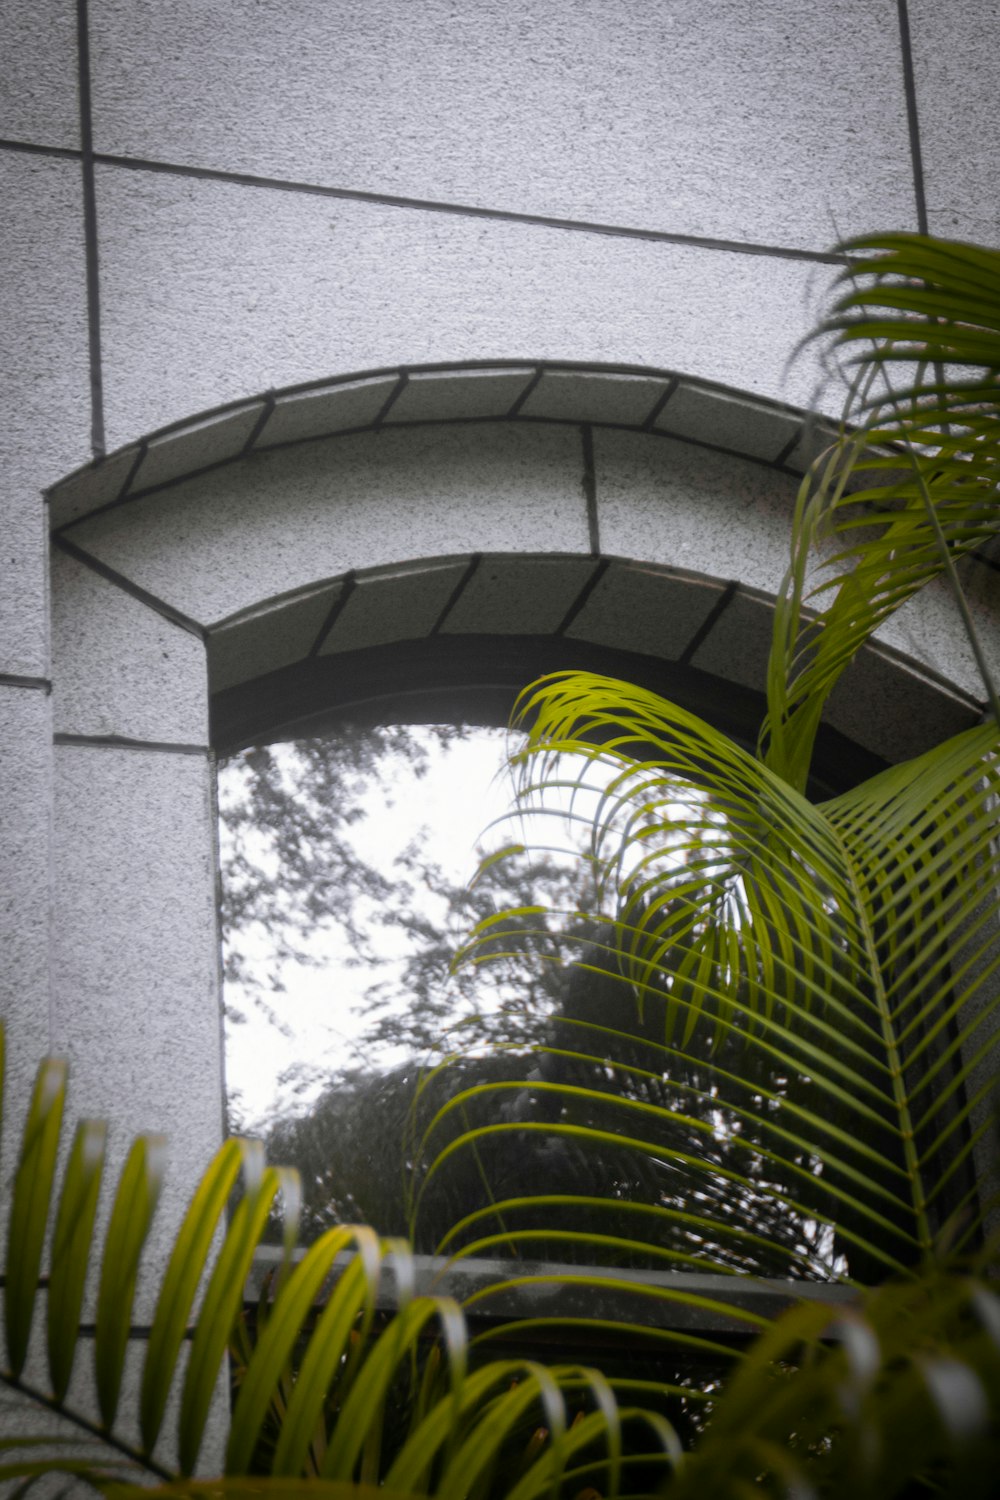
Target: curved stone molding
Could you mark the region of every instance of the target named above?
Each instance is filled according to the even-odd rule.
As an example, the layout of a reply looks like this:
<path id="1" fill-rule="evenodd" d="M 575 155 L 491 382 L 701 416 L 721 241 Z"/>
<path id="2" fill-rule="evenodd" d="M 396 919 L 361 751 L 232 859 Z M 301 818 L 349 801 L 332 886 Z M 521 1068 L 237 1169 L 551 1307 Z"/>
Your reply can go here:
<path id="1" fill-rule="evenodd" d="M 263 394 L 165 427 L 70 475 L 48 492 L 52 528 L 66 527 L 98 509 L 132 499 L 258 451 L 381 427 L 442 422 L 515 420 L 579 423 L 652 431 L 743 456 L 799 474 L 805 467 L 800 444 L 808 419 L 801 410 L 668 371 L 624 366 L 500 362 L 493 364 L 399 366 Z"/>
<path id="2" fill-rule="evenodd" d="M 759 692 L 764 684 L 773 602 L 786 568 L 789 520 L 800 472 L 823 435 L 804 413 L 664 371 L 500 363 L 488 366 L 404 367 L 262 396 L 172 427 L 69 477 L 49 494 L 57 557 L 55 613 L 65 666 L 55 679 L 56 728 L 133 734 L 153 725 L 164 742 L 198 739 L 192 683 L 175 697 L 188 715 L 172 729 L 156 676 L 137 660 L 200 663 L 200 652 L 171 639 L 178 629 L 205 642 L 211 693 L 276 692 L 277 674 L 296 670 L 299 685 L 355 667 L 405 643 L 438 642 L 428 659 L 441 663 L 449 642 L 530 639 L 530 657 L 558 663 L 558 642 L 577 663 L 588 649 L 676 667 L 694 695 Z M 982 695 L 948 597 L 942 593 L 927 600 L 927 610 L 894 620 L 854 667 L 831 701 L 829 723 L 857 746 L 888 761 L 907 757 L 978 719 Z M 992 658 L 1000 661 L 990 567 L 969 563 L 978 618 Z M 133 626 L 144 609 L 161 617 L 155 629 Z M 114 703 L 113 723 L 86 706 Z M 133 598 L 114 609 L 116 591 Z"/>

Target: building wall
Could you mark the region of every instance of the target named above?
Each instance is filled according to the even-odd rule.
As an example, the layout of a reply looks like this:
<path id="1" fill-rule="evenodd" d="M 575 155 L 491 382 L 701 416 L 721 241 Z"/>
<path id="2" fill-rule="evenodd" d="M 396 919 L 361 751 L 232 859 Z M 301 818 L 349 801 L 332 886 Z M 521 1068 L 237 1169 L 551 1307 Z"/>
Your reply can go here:
<path id="1" fill-rule="evenodd" d="M 659 0 L 363 0 L 171 0 L 0 0 L 0 386 L 3 483 L 0 488 L 1 920 L 14 1095 L 23 1098 L 36 1057 L 50 1046 L 71 1054 L 77 1107 L 111 1115 L 121 1144 L 133 1128 L 167 1128 L 175 1145 L 164 1232 L 181 1209 L 186 1177 L 220 1135 L 221 1107 L 207 666 L 224 687 L 275 638 L 264 606 L 273 595 L 296 595 L 282 629 L 315 624 L 315 589 L 354 569 L 418 561 L 433 573 L 479 553 L 593 554 L 583 494 L 602 505 L 618 562 L 699 571 L 701 586 L 744 590 L 704 669 L 725 674 L 733 643 L 776 586 L 771 544 L 723 561 L 710 550 L 721 522 L 704 497 L 753 493 L 741 517 L 781 519 L 794 491 L 793 443 L 761 457 L 753 438 L 788 406 L 837 410 L 815 344 L 800 349 L 835 275 L 835 238 L 882 227 L 996 241 L 1000 19 L 991 0 Z M 373 562 L 370 519 L 316 576 L 288 553 L 303 527 L 302 490 L 280 526 L 288 475 L 265 497 L 249 584 L 224 592 L 225 566 L 240 574 L 245 467 L 192 479 L 203 431 L 209 463 L 240 456 L 262 401 L 269 420 L 307 421 L 285 387 L 413 382 L 415 365 L 470 369 L 479 363 L 544 379 L 573 366 L 661 383 L 678 374 L 695 405 L 672 445 L 606 402 L 591 412 L 585 382 L 535 429 L 518 426 L 518 460 L 543 488 L 521 540 L 506 544 L 511 458 L 497 451 L 482 527 L 452 488 L 450 522 L 434 532 L 440 492 L 383 482 L 389 519 Z M 891 643 L 955 684 L 960 711 L 973 714 L 978 690 L 946 600 L 931 600 L 896 627 Z M 183 479 L 184 489 L 131 509 L 120 546 L 111 519 L 83 521 L 54 548 L 51 595 L 44 491 L 76 473 L 52 501 L 59 526 L 143 481 L 151 491 Z M 663 505 L 682 470 L 691 531 L 680 554 Z M 390 439 L 347 438 L 364 473 L 385 475 Z M 191 513 L 227 493 L 215 559 Z M 730 442 L 724 431 L 731 389 L 745 393 L 745 436 Z M 557 491 L 577 507 L 557 535 L 545 531 L 545 505 Z M 421 543 L 393 541 L 404 500 L 415 506 Z M 597 431 L 590 466 L 563 422 Z M 209 569 L 219 598 L 205 605 L 197 569 Z M 191 419 L 230 402 L 234 411 L 201 427 Z M 619 611 L 641 585 L 618 574 Z M 725 400 L 698 412 L 699 393 L 719 387 Z M 424 471 L 442 462 L 443 428 Z M 988 611 L 985 572 L 973 587 Z"/>

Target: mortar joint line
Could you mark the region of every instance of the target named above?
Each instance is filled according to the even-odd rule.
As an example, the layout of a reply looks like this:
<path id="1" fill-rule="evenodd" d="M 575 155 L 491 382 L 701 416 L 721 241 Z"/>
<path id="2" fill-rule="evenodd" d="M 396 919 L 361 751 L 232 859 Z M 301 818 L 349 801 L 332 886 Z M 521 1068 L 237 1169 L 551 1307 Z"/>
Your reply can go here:
<path id="1" fill-rule="evenodd" d="M 385 401 L 373 420 L 371 425 L 374 430 L 380 429 L 391 409 L 401 395 L 409 381 L 409 375 L 405 369 L 399 371 L 398 378 Z"/>
<path id="2" fill-rule="evenodd" d="M 478 570 L 482 560 L 482 553 L 473 554 L 448 598 L 441 612 L 428 633 L 431 637 L 439 634 L 445 622 L 468 585 Z"/>
<path id="3" fill-rule="evenodd" d="M 583 473 L 582 480 L 586 506 L 589 548 L 592 557 L 597 558 L 601 550 L 600 543 L 596 475 L 594 459 L 593 429 L 591 423 L 584 423 L 581 427 L 583 458 Z"/>
<path id="4" fill-rule="evenodd" d="M 253 449 L 276 406 L 276 394 L 272 388 L 264 394 L 263 408 L 254 423 L 250 433 L 241 449 L 240 458 L 248 455 Z"/>
<path id="5" fill-rule="evenodd" d="M 532 227 L 661 243 L 712 251 L 797 260 L 813 263 L 843 265 L 846 257 L 827 250 L 819 251 L 797 246 L 767 244 L 755 241 L 732 240 L 722 236 L 696 235 L 677 231 L 556 216 L 456 202 L 348 188 L 211 167 L 199 166 L 112 153 L 94 152 L 95 163 L 122 169 L 219 182 L 248 187 L 369 204 L 376 206 L 517 224 Z"/>
<path id="6" fill-rule="evenodd" d="M 139 443 L 137 451 L 132 463 L 129 468 L 113 504 L 122 502 L 127 495 L 149 450 L 149 441 L 147 437 L 143 437 Z"/>
<path id="7" fill-rule="evenodd" d="M 738 581 L 732 579 L 726 585 L 710 611 L 694 634 L 677 660 L 679 665 L 689 665 L 693 657 L 712 631 L 736 595 L 740 586 Z"/>
<path id="8" fill-rule="evenodd" d="M 773 461 L 775 466 L 782 466 L 786 464 L 789 457 L 801 440 L 804 434 L 804 427 L 799 427 L 777 453 Z"/>
<path id="9" fill-rule="evenodd" d="M 52 692 L 52 681 L 46 677 L 3 672 L 0 672 L 0 686 L 29 690 L 43 691 L 47 697 Z"/>
<path id="10" fill-rule="evenodd" d="M 542 380 L 545 366 L 539 365 L 514 401 L 506 414 L 508 418 L 514 418 L 519 414 L 523 406 Z"/>
<path id="11" fill-rule="evenodd" d="M 651 430 L 662 412 L 675 393 L 680 383 L 678 376 L 674 375 L 668 379 L 666 387 L 641 425 L 640 430 L 647 431 Z"/>
<path id="12" fill-rule="evenodd" d="M 52 545 L 136 600 L 164 619 L 198 638 L 203 644 L 207 642 L 208 632 L 204 627 L 164 600 L 153 594 L 73 542 L 63 534 L 57 532 L 52 539 Z"/>
<path id="13" fill-rule="evenodd" d="M 599 559 L 571 605 L 553 633 L 556 636 L 564 636 L 569 628 L 581 612 L 610 566 L 611 559 L 605 557 Z"/>
<path id="14" fill-rule="evenodd" d="M 212 754 L 210 745 L 187 742 L 168 742 L 140 739 L 116 734 L 96 735 L 59 731 L 53 734 L 52 741 L 54 746 L 105 749 L 113 749 L 172 754 L 206 758 Z"/>
<path id="15" fill-rule="evenodd" d="M 356 573 L 353 569 L 345 573 L 339 590 L 331 605 L 307 654 L 307 658 L 314 658 L 319 655 L 321 648 L 347 604 L 356 587 Z"/>

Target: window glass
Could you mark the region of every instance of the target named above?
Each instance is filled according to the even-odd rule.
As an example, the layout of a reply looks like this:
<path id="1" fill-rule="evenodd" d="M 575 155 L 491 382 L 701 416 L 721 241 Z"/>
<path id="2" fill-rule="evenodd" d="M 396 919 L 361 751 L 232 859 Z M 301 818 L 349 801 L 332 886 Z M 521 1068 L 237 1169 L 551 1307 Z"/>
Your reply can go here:
<path id="1" fill-rule="evenodd" d="M 296 1164 L 304 1175 L 306 1238 L 336 1222 L 365 1220 L 384 1233 L 411 1233 L 419 1249 L 616 1263 L 665 1270 L 709 1269 L 826 1280 L 850 1267 L 850 1217 L 828 1192 L 828 1166 L 792 1141 L 784 1126 L 815 1106 L 809 1082 L 763 1051 L 745 1057 L 738 1026 L 708 1048 L 670 1028 L 671 960 L 665 953 L 656 991 L 639 1000 L 611 954 L 611 911 L 595 889 L 588 842 L 590 806 L 579 795 L 547 818 L 502 819 L 512 800 L 505 731 L 452 725 L 387 725 L 251 748 L 229 759 L 219 776 L 230 1125 L 265 1135 L 271 1159 Z M 725 844 L 725 816 L 688 787 L 679 789 L 675 826 L 689 813 L 704 826 L 701 857 L 712 864 L 716 842 Z M 480 942 L 481 964 L 453 965 L 474 924 L 511 908 L 501 939 Z M 684 879 L 667 836 L 648 866 Z M 517 841 L 523 851 L 487 865 L 470 885 L 481 856 Z M 721 908 L 739 941 L 739 904 L 736 886 Z M 595 769 L 594 800 L 607 783 Z"/>
<path id="2" fill-rule="evenodd" d="M 481 884 L 471 885 L 482 854 L 504 841 L 504 831 L 490 828 L 512 802 L 505 730 L 441 724 L 344 728 L 338 734 L 250 748 L 224 762 L 219 771 L 220 845 L 230 1128 L 267 1135 L 273 1159 L 294 1160 L 307 1178 L 307 1234 L 337 1219 L 365 1218 L 386 1232 L 405 1232 L 408 1116 L 419 1077 L 443 1057 L 455 1051 L 480 1059 L 487 1049 L 504 1049 L 507 1069 L 523 1072 L 524 1047 L 537 1038 L 562 982 L 550 963 L 524 974 L 517 958 L 451 973 L 452 960 L 475 922 L 499 906 L 566 905 L 575 874 L 554 852 L 493 867 Z M 525 947 L 542 939 L 525 934 Z"/>

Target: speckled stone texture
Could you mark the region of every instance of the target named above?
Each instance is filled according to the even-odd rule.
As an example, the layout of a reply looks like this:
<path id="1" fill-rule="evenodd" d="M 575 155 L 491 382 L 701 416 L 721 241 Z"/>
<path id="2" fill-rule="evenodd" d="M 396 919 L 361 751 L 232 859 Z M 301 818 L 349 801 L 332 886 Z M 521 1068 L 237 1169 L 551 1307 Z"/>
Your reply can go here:
<path id="1" fill-rule="evenodd" d="M 518 369 L 472 370 L 460 372 L 418 372 L 409 377 L 391 406 L 385 419 L 389 423 L 408 421 L 444 420 L 451 418 L 495 418 L 505 416 L 525 390 L 534 373 L 529 366 Z"/>
<path id="2" fill-rule="evenodd" d="M 264 416 L 265 409 L 262 401 L 206 418 L 202 423 L 185 425 L 182 434 L 168 433 L 152 440 L 130 483 L 129 493 L 136 493 L 168 482 L 194 470 L 207 467 L 237 456 L 250 440 Z"/>
<path id="3" fill-rule="evenodd" d="M 347 571 L 442 555 L 487 551 L 589 550 L 582 480 L 583 462 L 578 432 L 556 426 L 490 425 L 383 430 L 255 455 L 246 461 L 82 522 L 71 534 L 79 545 L 193 618 L 207 624 L 282 593 L 337 577 Z"/>
<path id="4" fill-rule="evenodd" d="M 717 447 L 730 449 L 769 461 L 775 461 L 801 429 L 801 418 L 798 413 L 766 410 L 733 396 L 688 385 L 683 385 L 673 392 L 653 423 L 656 429 Z"/>
<path id="5" fill-rule="evenodd" d="M 894 12 L 879 0 L 829 0 L 823 7 L 769 0 L 671 1 L 670 5 L 608 5 L 605 0 L 460 0 L 424 0 L 417 6 L 386 0 L 228 4 L 222 28 L 215 9 L 193 0 L 168 6 L 106 0 L 94 12 L 95 138 L 99 150 L 422 199 L 770 244 L 825 248 L 836 232 L 866 231 L 876 222 L 915 228 L 902 74 Z"/>
<path id="6" fill-rule="evenodd" d="M 205 649 L 201 640 L 159 614 L 76 559 L 56 549 L 53 554 L 52 617 L 54 726 L 57 732 L 94 736 L 115 735 L 138 739 L 206 745 L 208 736 Z"/>
<path id="7" fill-rule="evenodd" d="M 29 6 L 18 0 L 0 0 L 0 133 L 1 137 L 61 147 L 79 146 L 79 111 L 77 97 L 77 8 L 73 0 L 33 0 Z"/>
<path id="8" fill-rule="evenodd" d="M 621 649 L 675 660 L 681 656 L 723 593 L 719 584 L 708 580 L 677 577 L 662 570 L 617 562 L 606 571 L 567 631 L 568 636 Z"/>
<path id="9" fill-rule="evenodd" d="M 727 580 L 739 580 L 773 592 L 779 588 L 787 564 L 789 523 L 796 486 L 793 480 L 743 459 L 712 453 L 665 438 L 597 429 L 593 432 L 600 546 L 604 553 L 693 570 Z"/>
<path id="10" fill-rule="evenodd" d="M 0 673 L 47 675 L 47 654 L 44 488 L 90 456 L 86 311 L 79 166 L 73 162 L 0 152 L 0 266 L 0 465 L 3 479 L 0 496 Z"/>
<path id="11" fill-rule="evenodd" d="M 0 1386 L 0 1433 L 40 1437 L 58 1437 L 76 1446 L 63 1446 L 61 1457 L 77 1454 L 94 1459 L 90 1438 L 75 1423 L 62 1419 L 40 1404 L 8 1388 Z M 141 1450 L 139 1407 L 142 1371 L 149 1340 L 142 1337 L 131 1342 L 126 1351 L 116 1428 L 118 1435 Z M 67 1396 L 67 1406 L 99 1426 L 101 1420 L 94 1371 L 94 1336 L 83 1334 L 79 1339 Z M 222 1471 L 229 1416 L 228 1380 L 223 1372 L 217 1385 L 197 1469 L 198 1474 L 217 1475 Z M 46 1293 L 39 1294 L 24 1375 L 25 1382 L 44 1392 L 49 1386 L 45 1338 Z M 179 1362 L 181 1376 L 168 1397 L 162 1428 L 153 1455 L 163 1465 L 177 1466 L 176 1439 L 182 1381 L 190 1343 L 181 1350 Z M 32 1492 L 49 1500 L 56 1495 L 78 1500 L 95 1493 L 90 1487 L 57 1485 L 35 1487 Z M 35 1449 L 31 1457 L 54 1456 Z M 7 1483 L 2 1492 L 6 1499 L 13 1491 Z M 85 1316 L 92 1321 L 93 1309 L 88 1305 Z M 4 1301 L 0 1290 L 0 1310 Z"/>
<path id="12" fill-rule="evenodd" d="M 832 691 L 825 714 L 827 720 L 851 739 L 891 761 L 902 761 L 927 750 L 950 736 L 973 726 L 981 718 L 977 706 L 926 681 L 877 646 L 868 647 L 846 670 Z"/>
<path id="13" fill-rule="evenodd" d="M 674 655 L 686 651 L 729 579 L 743 586 L 693 657 L 722 678 L 761 685 L 772 594 L 784 573 L 794 478 L 695 446 L 732 444 L 772 461 L 787 443 L 785 418 L 748 409 L 738 392 L 808 407 L 821 372 L 816 344 L 790 359 L 823 307 L 836 268 L 821 257 L 838 235 L 918 226 L 897 10 L 890 0 L 667 0 L 667 4 L 509 0 L 226 0 L 90 0 L 94 126 L 96 163 L 98 297 L 88 317 L 81 160 L 46 153 L 80 146 L 75 0 L 0 0 L 0 487 L 0 675 L 54 680 L 54 695 L 0 681 L 0 903 L 13 1096 L 23 1101 L 37 1056 L 51 1045 L 72 1057 L 74 1111 L 110 1115 L 116 1162 L 136 1128 L 166 1129 L 174 1159 L 153 1248 L 159 1257 L 221 1129 L 221 1059 L 211 769 L 205 756 L 52 743 L 52 711 L 60 731 L 198 744 L 206 737 L 203 645 L 79 563 L 57 555 L 50 627 L 42 491 L 91 458 L 93 396 L 114 456 L 105 471 L 85 470 L 52 504 L 59 525 L 118 495 L 143 437 L 184 419 L 186 432 L 154 439 L 135 483 L 172 485 L 180 471 L 233 456 L 254 428 L 261 393 L 322 381 L 306 400 L 280 396 L 259 445 L 286 444 L 76 525 L 77 542 L 216 633 L 209 645 L 216 687 L 291 663 L 315 643 L 349 569 L 361 580 L 328 644 L 348 644 L 430 629 L 472 553 L 484 558 L 443 630 L 556 630 L 592 568 L 582 436 L 575 428 L 503 421 L 539 361 L 621 364 L 734 387 L 726 412 L 682 385 L 660 419 L 684 441 L 593 429 L 599 546 L 615 559 L 569 629 L 576 636 Z M 928 213 L 934 232 L 997 242 L 997 6 L 994 0 L 908 0 Z M 983 691 L 950 602 L 937 590 L 887 626 L 883 638 L 959 684 L 950 695 L 877 648 L 845 678 L 830 707 L 836 725 L 883 754 L 904 756 L 973 720 Z M 589 375 L 545 377 L 525 411 L 554 422 L 637 421 L 661 388 L 655 375 L 618 383 L 618 404 Z M 971 604 L 993 662 L 998 660 L 993 571 L 968 564 Z M 512 360 L 518 370 L 471 378 L 417 373 L 401 387 L 398 366 Z M 397 391 L 385 432 L 315 440 L 374 420 Z M 272 185 L 183 175 L 191 167 L 274 179 Z M 229 402 L 254 405 L 195 427 L 198 415 Z M 836 415 L 841 395 L 826 389 L 817 409 Z"/>
<path id="14" fill-rule="evenodd" d="M 90 461 L 73 471 L 56 485 L 48 495 L 48 510 L 50 526 L 54 532 L 118 498 L 138 460 L 139 444 L 131 444 L 103 458 Z"/>
<path id="15" fill-rule="evenodd" d="M 339 382 L 313 390 L 279 397 L 267 422 L 259 437 L 257 446 L 264 447 L 323 436 L 334 432 L 372 424 L 400 381 L 397 375 L 355 382 Z"/>
<path id="16" fill-rule="evenodd" d="M 19 1121 L 29 1097 L 37 1063 L 49 1048 L 49 851 L 52 786 L 51 699 L 42 690 L 0 685 L 0 723 L 4 728 L 0 742 L 0 952 L 0 1018 L 6 1022 L 6 1078 L 8 1122 Z M 17 1137 L 20 1126 L 11 1124 L 4 1138 L 5 1157 Z M 0 1210 L 0 1234 L 4 1221 Z"/>
<path id="17" fill-rule="evenodd" d="M 518 409 L 523 417 L 546 417 L 551 419 L 641 426 L 668 389 L 667 381 L 639 375 L 619 374 L 594 375 L 588 372 L 546 370 Z"/>
<path id="18" fill-rule="evenodd" d="M 766 683 L 767 664 L 772 632 L 774 608 L 770 600 L 740 588 L 729 600 L 691 657 L 691 665 L 721 679 L 763 691 Z"/>
<path id="19" fill-rule="evenodd" d="M 442 633 L 544 634 L 557 630 L 593 573 L 595 564 L 591 558 L 561 557 L 522 558 L 505 556 L 488 556 L 483 558 L 442 625 Z"/>
<path id="20" fill-rule="evenodd" d="M 214 827 L 212 771 L 206 756 L 64 744 L 56 746 L 52 976 L 53 988 L 52 1046 L 70 1060 L 75 1114 L 109 1119 L 111 1159 L 120 1162 L 132 1137 L 143 1130 L 166 1134 L 169 1141 L 170 1169 L 150 1243 L 152 1256 L 161 1265 L 193 1185 L 219 1143 L 222 1127 L 222 1061 L 213 849 Z M 148 1316 L 150 1289 L 147 1282 L 143 1305 Z"/>
<path id="21" fill-rule="evenodd" d="M 930 233 L 948 238 L 969 239 L 995 247 L 1000 241 L 1000 194 L 998 190 L 998 162 L 1000 158 L 1000 117 L 997 110 L 998 64 L 1000 57 L 1000 10 L 994 0 L 966 0 L 946 6 L 932 0 L 908 0 L 918 104 L 925 191 Z M 879 227 L 890 227 L 882 217 Z"/>
<path id="22" fill-rule="evenodd" d="M 206 757 L 69 745 L 56 747 L 52 1050 L 69 1058 L 72 1113 L 109 1120 L 109 1178 L 114 1181 L 132 1138 L 144 1130 L 168 1136 L 169 1166 L 137 1290 L 134 1317 L 140 1323 L 151 1318 L 160 1274 L 193 1187 L 220 1142 L 222 1130 L 222 1048 L 213 857 L 214 831 L 212 772 Z M 219 1388 L 204 1454 L 208 1472 L 219 1470 L 227 1421 L 227 1400 Z M 134 1374 L 125 1382 L 124 1413 L 134 1406 L 137 1385 Z M 85 1402 L 89 1382 L 82 1358 L 76 1385 Z M 143 1351 L 141 1344 L 128 1360 L 134 1373 Z"/>
<path id="23" fill-rule="evenodd" d="M 340 594 L 342 585 L 338 583 L 318 590 L 310 590 L 299 596 L 226 623 L 211 633 L 208 642 L 209 676 L 211 691 L 216 692 L 242 681 L 286 666 L 305 657 L 317 641 L 330 610 Z"/>
<path id="24" fill-rule="evenodd" d="M 461 560 L 438 565 L 385 571 L 359 578 L 319 650 L 322 655 L 425 636 L 432 631 L 465 573 L 467 564 Z"/>
<path id="25" fill-rule="evenodd" d="M 987 691 L 950 586 L 946 580 L 940 579 L 931 584 L 887 621 L 878 633 L 879 639 L 925 664 L 957 688 L 985 704 Z M 963 590 L 981 650 L 994 681 L 1000 680 L 1000 620 L 998 616 L 1000 584 L 994 567 L 970 557 L 959 565 Z"/>
<path id="26" fill-rule="evenodd" d="M 476 359 L 550 359 L 664 366 L 793 403 L 807 404 L 817 384 L 816 350 L 810 347 L 789 367 L 789 353 L 811 328 L 834 268 L 794 260 L 433 213 L 98 166 L 106 421 L 111 449 L 167 422 L 259 390 L 394 364 Z"/>

